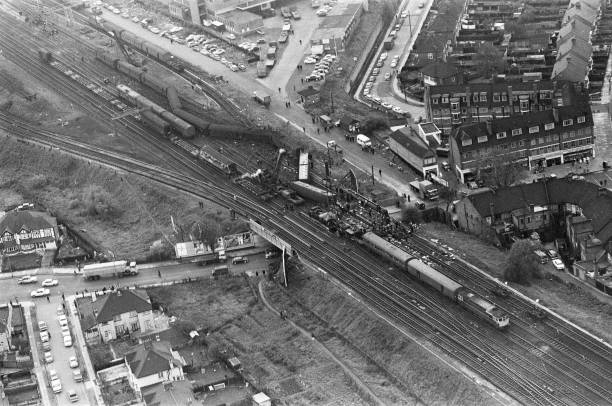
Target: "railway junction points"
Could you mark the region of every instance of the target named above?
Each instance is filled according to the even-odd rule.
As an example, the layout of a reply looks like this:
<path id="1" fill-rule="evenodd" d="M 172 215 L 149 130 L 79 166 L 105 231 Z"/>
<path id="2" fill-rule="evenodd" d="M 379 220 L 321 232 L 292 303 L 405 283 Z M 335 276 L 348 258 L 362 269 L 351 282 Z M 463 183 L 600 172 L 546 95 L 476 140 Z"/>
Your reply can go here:
<path id="1" fill-rule="evenodd" d="M 84 137 L 63 135 L 64 120 L 58 128 L 43 129 L 11 113 L 2 116 L 4 131 L 23 141 L 64 152 L 118 171 L 127 178 L 137 176 L 229 211 L 234 222 L 248 221 L 282 253 L 270 248 L 257 260 L 203 234 L 202 227 L 186 230 L 172 216 L 172 238 L 192 239 L 197 232 L 202 240 L 191 264 L 183 270 L 167 271 L 164 267 L 121 272 L 131 280 L 83 282 L 76 267 L 59 282 L 76 295 L 99 305 L 133 296 L 121 290 L 119 285 L 152 288 L 151 285 L 182 283 L 177 287 L 164 287 L 158 296 L 151 289 L 148 294 L 160 300 L 152 311 L 152 302 L 134 297 L 136 313 L 158 312 L 154 324 L 142 319 L 122 325 L 122 313 L 113 318 L 116 330 L 132 339 L 113 343 L 104 326 L 73 316 L 82 310 L 74 308 L 72 293 L 66 298 L 54 289 L 53 305 L 43 312 L 46 318 L 57 304 L 67 313 L 67 331 L 63 327 L 61 314 L 58 328 L 48 328 L 54 342 L 62 334 L 64 347 L 54 345 L 46 352 L 43 325 L 29 321 L 28 336 L 34 356 L 31 357 L 44 403 L 53 398 L 60 405 L 72 396 L 68 390 L 47 392 L 47 382 L 57 388 L 57 379 L 67 387 L 77 384 L 80 397 L 92 403 L 114 403 L 92 379 L 98 370 L 126 371 L 126 378 L 108 385 L 122 384 L 125 392 L 145 401 L 152 396 L 147 384 L 129 384 L 134 358 L 143 351 L 166 348 L 166 323 L 183 322 L 177 331 L 187 347 L 196 343 L 211 348 L 221 340 L 216 357 L 235 371 L 236 379 L 190 388 L 181 383 L 192 372 L 183 353 L 171 347 L 164 355 L 177 367 L 159 373 L 156 382 L 164 389 L 173 381 L 175 393 L 197 395 L 199 401 L 215 403 L 214 397 L 230 393 L 232 382 L 245 382 L 290 405 L 294 401 L 317 403 L 325 399 L 327 387 L 318 395 L 303 389 L 316 381 L 301 382 L 287 375 L 265 381 L 270 372 L 253 375 L 257 363 L 251 352 L 272 361 L 287 374 L 302 370 L 304 361 L 287 358 L 280 342 L 270 352 L 248 341 L 223 342 L 223 335 L 199 342 L 197 337 L 206 332 L 199 312 L 185 313 L 172 307 L 179 306 L 173 292 L 184 289 L 181 306 L 194 307 L 189 295 L 192 279 L 211 290 L 222 284 L 233 265 L 289 286 L 293 294 L 307 300 L 295 285 L 299 280 L 305 292 L 319 285 L 337 284 L 350 295 L 334 293 L 338 301 L 350 307 L 354 296 L 385 323 L 389 337 L 376 337 L 395 357 L 380 357 L 346 324 L 346 318 L 312 304 L 315 321 L 304 320 L 312 326 L 313 337 L 329 349 L 335 336 L 355 346 L 361 354 L 355 356 L 376 364 L 376 372 L 393 382 L 393 394 L 368 385 L 351 367 L 341 366 L 354 386 L 366 385 L 358 396 L 347 393 L 341 395 L 349 403 L 447 402 L 458 389 L 462 396 L 457 402 L 523 404 L 604 404 L 612 397 L 611 350 L 608 343 L 570 323 L 506 285 L 485 275 L 460 258 L 460 254 L 442 249 L 420 235 L 418 226 L 392 218 L 390 207 L 402 204 L 397 194 L 356 192 L 357 184 L 364 188 L 363 177 L 341 167 L 343 179 L 332 189 L 325 169 L 310 167 L 307 151 L 296 151 L 293 139 L 263 122 L 253 121 L 253 103 L 245 108 L 238 97 L 226 98 L 216 87 L 225 87 L 200 70 L 225 68 L 224 75 L 249 95 L 253 92 L 275 93 L 243 72 L 226 71 L 231 63 L 221 64 L 219 49 L 203 48 L 197 53 L 177 42 L 141 43 L 139 38 L 160 40 L 151 30 L 130 29 L 137 36 L 131 38 L 115 30 L 115 37 L 119 40 L 120 54 L 109 37 L 101 40 L 91 29 L 99 29 L 103 22 L 87 26 L 87 17 L 74 17 L 91 44 L 78 35 L 67 36 L 65 28 L 50 36 L 41 36 L 51 25 L 25 24 L 18 18 L 1 16 L 6 29 L 0 38 L 4 58 L 21 67 L 51 90 L 63 95 L 93 120 L 117 123 L 112 137 L 91 146 Z M 438 373 L 425 391 L 411 383 L 408 375 L 385 363 L 399 362 L 417 344 L 440 360 Z M 72 353 L 67 338 L 75 339 L 76 356 L 86 372 L 85 384 L 73 379 L 72 367 L 45 361 L 48 354 Z M 270 112 L 289 117 L 302 117 L 302 133 L 311 117 L 282 104 L 285 93 L 274 94 Z M 110 350 L 126 355 L 114 363 L 103 346 L 87 346 L 97 332 L 102 342 L 111 341 Z M 95 197 L 89 211 L 102 215 L 111 212 Z M 224 324 L 224 329 L 243 336 L 248 325 Z M 152 342 L 135 343 L 138 329 L 151 332 Z M 176 75 L 176 87 L 154 79 L 155 75 Z M 128 146 L 131 156 L 120 148 L 108 149 L 108 139 Z M 148 58 L 145 70 L 136 63 L 126 65 L 124 59 Z M 99 63 L 101 41 L 105 46 L 106 64 Z M 399 332 L 403 337 L 396 347 L 388 339 Z M 339 153 L 327 148 L 328 166 Z M 380 165 L 372 178 L 387 180 Z M 326 320 L 335 320 L 339 328 L 322 328 Z M 274 297 L 285 289 L 269 285 Z M 300 315 L 280 312 L 281 317 L 300 318 Z M 64 41 L 79 44 L 80 49 L 66 47 Z M 101 14 L 112 22 L 117 12 Z M 9 296 L 9 309 L 20 308 Z M 218 61 L 200 51 L 205 50 L 220 57 Z M 103 253 L 105 259 L 116 259 L 113 252 Z M 247 235 L 232 237 L 231 241 L 243 241 Z M 189 94 L 207 94 L 194 101 Z M 27 250 L 25 239 L 15 246 Z M 218 300 L 213 295 L 206 298 L 211 305 Z M 191 82 L 191 90 L 176 92 Z M 18 299 L 28 286 L 18 287 Z M 307 283 L 311 271 L 316 284 Z M 41 310 L 28 313 L 43 318 Z M 243 368 L 233 358 L 244 358 Z M 368 159 L 365 168 L 376 171 Z M 28 209 L 22 206 L 8 216 Z M 11 225 L 5 229 L 10 233 L 17 231 Z M 347 349 L 333 348 L 336 355 Z M 289 119 L 299 129 L 301 123 Z M 158 62 L 165 68 L 152 68 Z M 50 270 L 43 266 L 36 273 Z"/>

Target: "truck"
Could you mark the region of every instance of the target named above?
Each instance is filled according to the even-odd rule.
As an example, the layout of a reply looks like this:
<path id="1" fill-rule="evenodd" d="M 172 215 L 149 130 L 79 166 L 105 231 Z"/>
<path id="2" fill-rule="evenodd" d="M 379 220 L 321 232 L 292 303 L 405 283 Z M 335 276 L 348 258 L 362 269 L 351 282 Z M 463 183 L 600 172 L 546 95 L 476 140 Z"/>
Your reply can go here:
<path id="1" fill-rule="evenodd" d="M 281 7 L 281 16 L 284 18 L 290 18 L 292 17 L 290 9 L 287 7 Z"/>
<path id="2" fill-rule="evenodd" d="M 276 58 L 277 48 L 276 46 L 270 46 L 267 50 L 266 55 L 268 59 L 274 59 Z"/>
<path id="3" fill-rule="evenodd" d="M 98 280 L 102 277 L 116 277 L 133 276 L 138 274 L 137 263 L 133 261 L 129 263 L 125 260 L 84 265 L 82 273 L 84 280 Z"/>
<path id="4" fill-rule="evenodd" d="M 268 106 L 270 105 L 271 101 L 271 97 L 268 95 L 259 95 L 256 93 L 254 93 L 253 99 L 260 104 L 261 104 L 267 107 Z"/>
<path id="5" fill-rule="evenodd" d="M 389 50 L 393 49 L 394 45 L 394 38 L 390 37 L 388 37 L 384 42 L 384 48 L 385 50 Z"/>
<path id="6" fill-rule="evenodd" d="M 437 200 L 438 196 L 438 189 L 431 181 L 425 180 L 423 181 L 416 181 L 410 182 L 410 188 L 422 199 L 432 200 Z"/>
<path id="7" fill-rule="evenodd" d="M 263 61 L 259 61 L 257 64 L 257 75 L 259 78 L 263 78 L 268 76 L 268 71 L 266 65 L 267 64 Z"/>

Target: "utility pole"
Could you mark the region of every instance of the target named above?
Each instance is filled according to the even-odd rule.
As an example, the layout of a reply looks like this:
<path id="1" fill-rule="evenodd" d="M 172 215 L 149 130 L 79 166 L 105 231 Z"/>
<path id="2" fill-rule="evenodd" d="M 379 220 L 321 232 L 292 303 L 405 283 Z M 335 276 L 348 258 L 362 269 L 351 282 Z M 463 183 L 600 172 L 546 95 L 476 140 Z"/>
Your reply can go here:
<path id="1" fill-rule="evenodd" d="M 371 167 L 371 172 L 372 184 L 375 185 L 374 169 L 373 164 Z"/>
<path id="2" fill-rule="evenodd" d="M 334 110 L 333 93 L 331 89 L 330 91 L 331 107 L 331 113 L 335 112 L 334 111 Z"/>

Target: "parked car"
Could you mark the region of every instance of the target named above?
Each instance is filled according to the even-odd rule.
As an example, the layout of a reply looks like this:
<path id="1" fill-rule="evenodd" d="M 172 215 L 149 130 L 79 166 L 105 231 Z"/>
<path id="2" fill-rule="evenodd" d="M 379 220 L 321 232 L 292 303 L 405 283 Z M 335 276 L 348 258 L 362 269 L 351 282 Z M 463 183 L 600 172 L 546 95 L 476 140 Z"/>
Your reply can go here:
<path id="1" fill-rule="evenodd" d="M 557 258 L 552 260 L 552 263 L 556 270 L 560 271 L 564 271 L 565 270 L 565 266 L 562 260 Z"/>
<path id="2" fill-rule="evenodd" d="M 71 403 L 75 403 L 79 401 L 79 398 L 77 394 L 73 389 L 69 390 L 67 394 L 68 399 Z"/>
<path id="3" fill-rule="evenodd" d="M 58 316 L 58 321 L 61 327 L 62 326 L 67 325 L 67 319 L 65 315 L 62 315 Z"/>
<path id="4" fill-rule="evenodd" d="M 46 331 L 48 330 L 48 326 L 46 322 L 44 321 L 39 321 L 38 324 L 39 330 L 42 331 Z"/>
<path id="5" fill-rule="evenodd" d="M 48 287 L 57 286 L 58 284 L 58 280 L 52 279 L 45 279 L 42 283 L 41 285 L 44 287 Z"/>
<path id="6" fill-rule="evenodd" d="M 35 276 L 25 276 L 20 278 L 19 278 L 17 282 L 19 284 L 27 284 L 36 283 L 37 281 L 37 277 Z"/>
<path id="7" fill-rule="evenodd" d="M 82 382 L 83 380 L 83 378 L 80 369 L 77 369 L 72 372 L 74 381 L 77 382 Z"/>
<path id="8" fill-rule="evenodd" d="M 391 79 L 391 75 L 390 72 L 386 72 L 388 73 L 385 73 L 384 77 L 384 81 L 385 80 L 387 81 Z"/>
<path id="9" fill-rule="evenodd" d="M 36 297 L 42 297 L 49 296 L 50 294 L 50 290 L 46 288 L 40 288 L 31 292 L 31 297 L 35 298 Z"/>
<path id="10" fill-rule="evenodd" d="M 50 351 L 46 351 L 44 354 L 44 359 L 47 364 L 51 363 L 55 360 L 54 359 L 51 352 Z"/>
<path id="11" fill-rule="evenodd" d="M 78 368 L 79 364 L 77 358 L 75 356 L 71 356 L 73 357 L 70 357 L 69 362 L 70 368 Z"/>
<path id="12" fill-rule="evenodd" d="M 50 337 L 48 332 L 46 331 L 42 331 L 44 332 L 40 332 L 40 334 L 41 342 L 46 343 L 44 342 L 48 342 Z"/>
<path id="13" fill-rule="evenodd" d="M 72 340 L 71 336 L 67 335 L 65 337 L 64 335 L 63 342 L 65 347 L 69 347 L 72 346 Z"/>
<path id="14" fill-rule="evenodd" d="M 248 263 L 248 257 L 244 256 L 240 256 L 238 257 L 234 257 L 232 260 L 232 264 Z"/>

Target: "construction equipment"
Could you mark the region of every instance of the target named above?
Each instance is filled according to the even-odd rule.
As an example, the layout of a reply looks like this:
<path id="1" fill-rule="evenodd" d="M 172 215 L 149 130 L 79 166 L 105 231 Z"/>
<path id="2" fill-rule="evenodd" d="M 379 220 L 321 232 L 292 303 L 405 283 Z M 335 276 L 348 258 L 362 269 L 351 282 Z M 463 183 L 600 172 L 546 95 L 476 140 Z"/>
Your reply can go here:
<path id="1" fill-rule="evenodd" d="M 113 29 L 112 33 L 115 40 L 119 48 L 126 58 L 127 61 L 134 66 L 138 67 L 142 67 L 143 63 L 142 59 L 135 56 L 128 51 L 127 46 L 121 39 L 117 32 Z"/>

